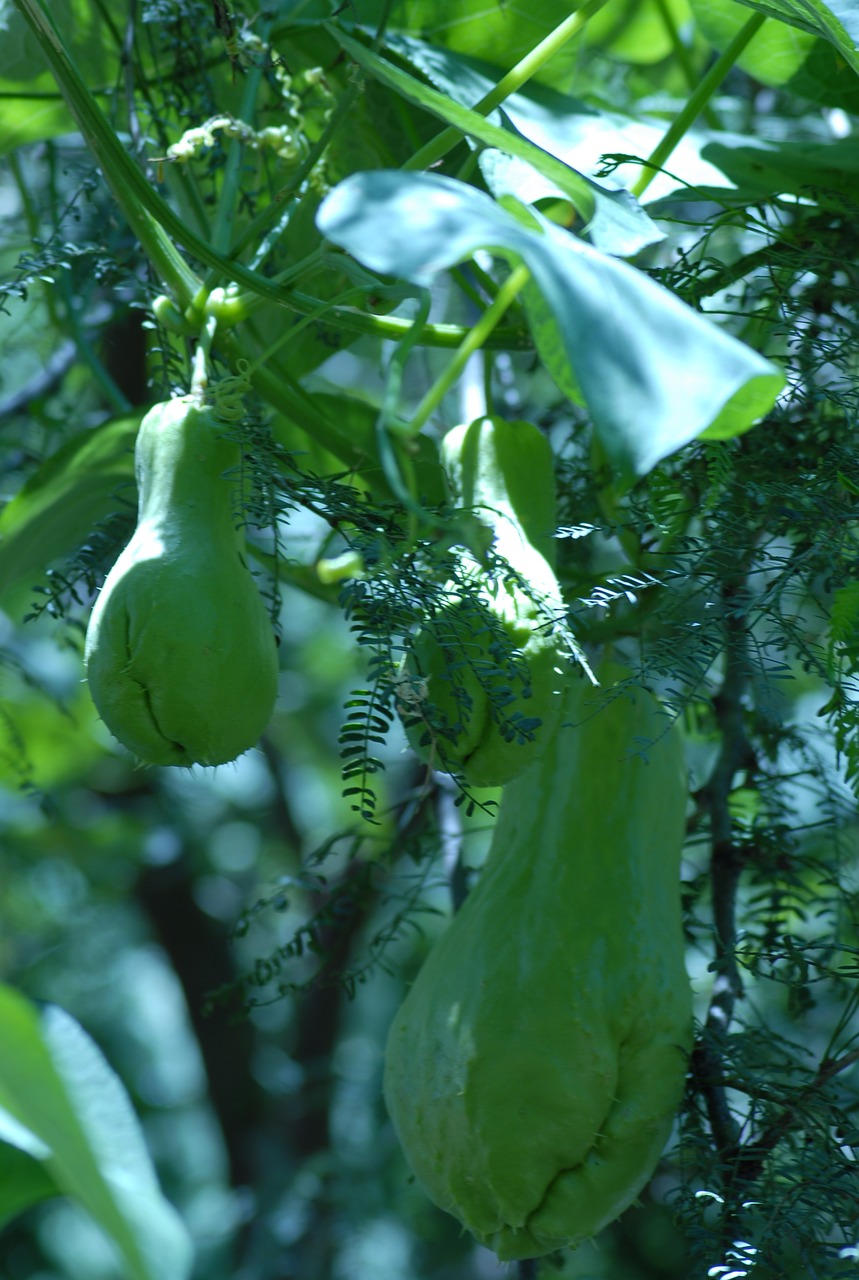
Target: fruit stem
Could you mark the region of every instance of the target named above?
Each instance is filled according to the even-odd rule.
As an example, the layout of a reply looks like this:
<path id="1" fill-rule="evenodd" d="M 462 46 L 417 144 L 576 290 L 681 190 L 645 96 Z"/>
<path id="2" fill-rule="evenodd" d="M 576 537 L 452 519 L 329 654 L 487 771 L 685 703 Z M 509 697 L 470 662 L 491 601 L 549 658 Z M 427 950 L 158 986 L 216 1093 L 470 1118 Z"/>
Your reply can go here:
<path id="1" fill-rule="evenodd" d="M 193 360 L 193 368 L 191 384 L 191 392 L 198 402 L 202 403 L 208 383 L 208 372 L 207 363 L 210 353 L 217 326 L 217 320 L 215 316 L 207 316 L 203 326 Z"/>
<path id="2" fill-rule="evenodd" d="M 450 388 L 458 381 L 469 359 L 485 342 L 495 329 L 507 310 L 530 279 L 530 273 L 524 264 L 518 264 L 501 286 L 497 296 L 462 341 L 449 365 L 426 393 L 411 420 L 410 433 L 416 435 L 424 424 L 439 406 Z"/>

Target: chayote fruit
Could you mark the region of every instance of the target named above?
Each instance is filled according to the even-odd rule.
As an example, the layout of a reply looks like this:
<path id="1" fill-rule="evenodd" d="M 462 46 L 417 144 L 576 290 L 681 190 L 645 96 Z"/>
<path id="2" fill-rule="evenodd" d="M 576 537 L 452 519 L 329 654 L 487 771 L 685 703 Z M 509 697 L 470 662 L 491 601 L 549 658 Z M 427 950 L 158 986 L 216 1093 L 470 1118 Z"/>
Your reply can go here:
<path id="1" fill-rule="evenodd" d="M 276 697 L 278 666 L 276 642 L 268 612 L 243 557 L 243 536 L 236 526 L 234 505 L 240 450 L 236 442 L 225 437 L 213 414 L 190 395 L 157 405 L 143 418 L 137 440 L 134 460 L 140 501 L 136 531 L 108 576 L 91 615 L 84 648 L 87 675 L 94 703 L 111 732 L 144 762 L 163 765 L 219 764 L 231 761 L 257 741 L 270 717 Z"/>
<path id="2" fill-rule="evenodd" d="M 453 501 L 486 528 L 497 562 L 490 567 L 464 548 L 460 554 L 460 578 L 447 584 L 444 605 L 434 617 L 428 618 L 415 638 L 406 673 L 413 695 L 404 699 L 403 718 L 412 747 L 447 771 L 459 773 L 472 786 L 504 785 L 531 764 L 550 735 L 560 710 L 559 623 L 564 611 L 552 564 L 556 518 L 552 451 L 544 436 L 533 424 L 486 417 L 451 430 L 442 442 L 442 461 Z"/>
<path id="3" fill-rule="evenodd" d="M 608 702 L 581 679 L 569 681 L 561 724 L 537 765 L 505 788 L 488 858 L 478 883 L 431 952 L 393 1022 L 387 1043 L 384 1088 L 388 1110 L 413 1171 L 431 1198 L 503 1259 L 537 1256 L 591 1237 L 629 1206 L 653 1173 L 680 1101 L 691 1042 L 691 994 L 684 968 L 679 885 L 686 797 L 682 745 L 648 692 L 620 692 Z M 600 674 L 607 684 L 621 673 L 610 667 Z"/>

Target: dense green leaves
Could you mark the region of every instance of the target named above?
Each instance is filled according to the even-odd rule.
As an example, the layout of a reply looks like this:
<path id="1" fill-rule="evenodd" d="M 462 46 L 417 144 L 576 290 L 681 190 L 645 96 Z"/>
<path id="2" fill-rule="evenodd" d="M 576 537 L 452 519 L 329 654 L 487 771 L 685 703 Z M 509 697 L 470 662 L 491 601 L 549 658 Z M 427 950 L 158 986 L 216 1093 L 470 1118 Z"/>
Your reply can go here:
<path id="1" fill-rule="evenodd" d="M 486 59 L 498 67 L 508 69 L 569 16 L 572 6 L 565 0 L 547 0 L 539 5 L 528 4 L 526 0 L 505 0 L 501 3 L 487 3 L 483 0 L 397 0 L 391 10 L 389 26 L 422 37 L 435 45 Z M 566 81 L 575 58 L 574 50 L 567 49 L 560 52 L 538 77 L 546 83 Z M 383 8 L 380 0 L 361 6 L 360 18 L 371 30 Z"/>
<path id="2" fill-rule="evenodd" d="M 29 142 L 72 131 L 74 122 L 51 75 L 46 69 L 42 50 L 21 13 L 10 0 L 0 2 L 0 26 L 3 42 L 3 56 L 0 62 L 0 102 L 2 106 L 0 129 L 0 155 Z M 97 9 L 85 0 L 59 0 L 51 6 L 53 20 L 65 35 L 75 58 L 86 65 L 92 83 L 104 88 L 110 84 L 119 53 L 120 38 L 114 17 L 121 23 L 121 6 L 113 0 Z"/>
<path id="3" fill-rule="evenodd" d="M 480 594 L 506 582 L 502 512 L 491 552 L 477 515 L 453 508 L 452 426 L 478 418 L 528 421 L 559 491 L 559 512 L 539 518 L 561 591 L 549 625 L 589 663 L 614 654 L 684 722 L 690 772 L 681 891 L 698 1030 L 681 1112 L 653 1195 L 557 1266 L 599 1280 L 747 1271 L 797 1280 L 842 1280 L 856 1250 L 856 797 L 859 781 L 857 256 L 857 21 L 854 3 L 813 0 L 547 0 L 288 0 L 270 7 L 205 0 L 14 0 L 0 70 L 0 148 L 23 142 L 2 175 L 0 498 L 0 960 L 6 980 L 44 1007 L 0 991 L 0 1266 L 4 1279 L 110 1280 L 182 1274 L 188 1241 L 160 1194 L 111 1072 L 60 1007 L 85 1025 L 123 1079 L 163 1185 L 195 1236 L 199 1277 L 472 1280 L 489 1262 L 410 1179 L 379 1097 L 385 1030 L 450 908 L 475 889 L 496 811 L 463 773 L 442 780 L 405 749 L 396 714 L 417 720 L 428 688 L 407 678 L 423 631 L 442 626 L 452 590 L 478 625 L 477 646 L 441 657 L 444 677 L 483 660 L 504 708 L 515 669 L 486 629 Z M 137 420 L 115 406 L 183 395 L 193 379 L 230 418 L 243 476 L 229 524 L 241 532 L 281 640 L 279 701 L 260 747 L 219 771 L 143 769 L 114 749 L 89 697 L 78 652 L 88 609 L 136 507 L 131 448 Z M 545 988 L 590 999 L 616 939 L 610 929 L 562 984 L 548 965 Z M 547 806 L 525 774 L 515 811 L 523 846 L 541 868 Z M 526 1048 L 558 1044 L 575 1105 L 593 1061 L 586 1044 L 574 1074 L 558 1018 Z M 524 894 L 512 901 L 487 953 L 487 983 L 516 935 Z M 522 948 L 511 949 L 511 982 L 479 992 L 515 1024 Z M 573 826 L 624 815 L 595 777 Z M 166 651 L 195 593 L 180 587 L 172 623 L 152 591 Z M 191 671 L 219 628 L 218 607 L 193 644 Z M 509 472 L 532 497 L 536 473 L 527 456 Z M 623 945 L 639 937 L 642 916 L 633 898 Z M 412 1051 L 401 1062 L 406 1095 L 418 1078 Z M 653 784 L 647 814 L 665 812 L 664 786 Z M 516 1037 L 487 1052 L 494 1072 Z M 523 733 L 541 709 L 523 706 Z"/>
<path id="4" fill-rule="evenodd" d="M 764 83 L 772 85 L 784 84 L 799 70 L 815 43 L 815 38 L 811 33 L 781 22 L 767 22 L 755 35 L 738 60 L 739 65 Z M 734 0 L 691 0 L 696 23 L 707 40 L 720 49 L 727 47 L 749 19 L 748 11 Z"/>
<path id="5" fill-rule="evenodd" d="M 735 183 L 737 188 L 753 197 L 770 197 L 786 193 L 813 200 L 818 207 L 842 210 L 850 207 L 859 183 L 859 139 L 851 137 L 823 142 L 815 140 L 768 140 L 728 136 L 715 138 L 703 148 L 704 157 L 718 167 Z"/>
<path id="6" fill-rule="evenodd" d="M 508 131 L 414 79 L 341 33 L 338 38 L 351 56 L 373 75 L 462 132 L 488 145 L 497 147 L 527 162 L 568 196 L 586 224 L 590 238 L 601 249 L 622 254 L 631 254 L 661 238 L 661 234 L 626 191 L 608 190 L 518 134 Z"/>
<path id="7" fill-rule="evenodd" d="M 552 345 L 555 360 L 563 349 L 569 377 L 587 402 L 604 451 L 616 468 L 622 485 L 648 472 L 656 463 L 708 429 L 728 407 L 734 412 L 742 395 L 742 411 L 736 412 L 730 435 L 746 429 L 770 408 L 783 380 L 776 367 L 689 309 L 642 273 L 598 251 L 521 206 L 502 207 L 471 187 L 442 177 L 380 173 L 357 175 L 340 185 L 321 206 L 318 218 L 321 231 L 373 269 L 425 284 L 438 272 L 486 247 L 527 265 L 545 306 L 537 321 L 546 327 L 545 345 Z"/>
<path id="8" fill-rule="evenodd" d="M 102 519 L 123 507 L 133 514 L 136 500 L 133 484 L 133 448 L 139 422 L 139 415 L 109 422 L 72 438 L 34 472 L 20 491 L 0 514 L 0 599 L 20 584 L 37 580 L 47 566 L 79 545 Z"/>

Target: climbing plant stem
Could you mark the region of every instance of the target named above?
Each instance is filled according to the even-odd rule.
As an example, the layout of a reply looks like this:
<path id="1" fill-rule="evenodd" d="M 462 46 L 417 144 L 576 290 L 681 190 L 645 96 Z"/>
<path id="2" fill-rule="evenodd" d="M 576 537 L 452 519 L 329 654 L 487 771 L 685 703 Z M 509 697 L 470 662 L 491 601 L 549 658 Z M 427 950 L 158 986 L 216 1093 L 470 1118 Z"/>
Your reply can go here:
<path id="1" fill-rule="evenodd" d="M 498 81 L 496 85 L 471 108 L 478 114 L 485 116 L 533 77 L 565 44 L 582 30 L 591 16 L 605 4 L 607 0 L 588 0 L 584 4 L 555 28 Z M 424 170 L 436 163 L 462 140 L 462 132 L 454 126 L 450 126 L 431 139 L 402 166 L 404 170 Z"/>
<path id="2" fill-rule="evenodd" d="M 497 296 L 459 346 L 449 365 L 424 396 L 411 420 L 410 429 L 415 435 L 438 407 L 449 390 L 458 380 L 472 354 L 483 346 L 486 340 L 493 332 L 509 307 L 531 278 L 527 268 L 520 264 L 512 272 L 499 289 Z"/>
<path id="3" fill-rule="evenodd" d="M 632 194 L 639 199 L 670 155 L 702 111 L 746 47 L 765 21 L 765 15 L 755 12 L 706 74 L 670 127 L 663 138 L 645 162 L 645 168 L 638 180 L 632 187 Z"/>

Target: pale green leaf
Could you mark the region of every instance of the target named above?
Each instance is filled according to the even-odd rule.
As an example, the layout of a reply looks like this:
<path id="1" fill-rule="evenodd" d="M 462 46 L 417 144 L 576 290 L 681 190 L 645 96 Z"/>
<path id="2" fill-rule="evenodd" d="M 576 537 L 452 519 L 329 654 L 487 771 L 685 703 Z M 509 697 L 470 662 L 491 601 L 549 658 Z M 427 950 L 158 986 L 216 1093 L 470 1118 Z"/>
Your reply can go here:
<path id="1" fill-rule="evenodd" d="M 736 0 L 745 8 L 752 9 L 767 16 L 828 40 L 854 70 L 859 71 L 859 6 L 855 0 L 830 0 L 829 4 L 821 0 Z"/>
<path id="2" fill-rule="evenodd" d="M 809 55 L 815 43 L 815 37 L 809 32 L 783 22 L 766 22 L 753 37 L 738 59 L 738 65 L 761 82 L 770 85 L 783 85 L 797 73 Z M 695 21 L 703 36 L 717 49 L 724 50 L 749 20 L 748 10 L 734 0 L 691 0 Z"/>
<path id="3" fill-rule="evenodd" d="M 859 184 L 859 138 L 852 136 L 827 142 L 808 139 L 774 141 L 737 135 L 716 135 L 703 149 L 704 156 L 742 190 L 766 197 L 787 193 L 804 197 L 823 207 L 841 207 L 854 203 Z"/>
<path id="4" fill-rule="evenodd" d="M 646 246 L 662 239 L 663 235 L 627 190 L 609 190 L 518 133 L 505 129 L 418 80 L 343 33 L 335 31 L 336 37 L 350 55 L 370 74 L 393 90 L 468 136 L 524 160 L 561 190 L 577 210 L 593 243 L 608 252 L 629 256 Z"/>
<path id="5" fill-rule="evenodd" d="M 709 428 L 739 393 L 747 393 L 750 416 L 737 408 L 732 425 L 733 433 L 746 429 L 773 404 L 785 378 L 773 364 L 708 321 L 643 273 L 601 252 L 520 205 L 518 217 L 469 185 L 438 176 L 388 172 L 356 174 L 339 185 L 320 206 L 318 220 L 321 232 L 371 268 L 426 286 L 437 273 L 485 248 L 526 265 L 546 307 L 540 318 L 549 341 L 565 356 L 573 386 L 581 391 L 602 446 L 623 484 L 647 473 L 659 461 Z"/>
<path id="6" fill-rule="evenodd" d="M 596 177 L 605 155 L 622 153 L 646 158 L 663 138 L 666 126 L 663 120 L 597 108 L 577 98 L 545 86 L 529 83 L 525 89 L 511 94 L 488 120 L 511 128 L 550 155 L 590 177 L 595 186 L 609 194 L 622 185 L 631 186 L 642 170 L 636 164 L 620 165 L 606 180 Z M 495 70 L 485 62 L 429 45 L 414 37 L 391 32 L 386 44 L 428 78 L 435 87 L 463 106 L 472 107 L 495 86 Z M 546 195 L 567 196 L 558 183 L 519 157 L 492 148 L 480 152 L 481 172 L 495 195 L 518 191 L 520 198 L 528 202 Z M 684 137 L 672 154 L 669 173 L 658 174 L 646 192 L 649 204 L 674 191 L 701 185 L 712 187 L 727 185 L 717 169 L 700 158 L 701 134 L 693 130 Z M 621 242 L 607 240 L 610 224 L 606 224 L 606 235 L 597 245 L 605 251 L 629 257 Z M 637 212 L 642 237 L 647 235 L 647 243 L 655 243 L 662 235 L 652 222 L 644 223 Z M 598 206 L 596 228 L 598 237 L 603 230 Z"/>
<path id="7" fill-rule="evenodd" d="M 129 1280 L 185 1280 L 192 1264 L 190 1239 L 179 1217 L 161 1193 L 137 1121 L 123 1087 L 83 1029 L 63 1011 L 51 1005 L 40 1011 L 7 986 L 0 988 L 0 1105 L 14 1123 L 3 1126 L 4 1137 L 16 1137 L 18 1149 L 40 1153 L 46 1172 L 59 1191 L 75 1198 L 112 1240 L 121 1254 Z"/>

